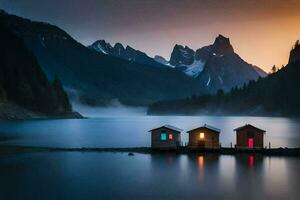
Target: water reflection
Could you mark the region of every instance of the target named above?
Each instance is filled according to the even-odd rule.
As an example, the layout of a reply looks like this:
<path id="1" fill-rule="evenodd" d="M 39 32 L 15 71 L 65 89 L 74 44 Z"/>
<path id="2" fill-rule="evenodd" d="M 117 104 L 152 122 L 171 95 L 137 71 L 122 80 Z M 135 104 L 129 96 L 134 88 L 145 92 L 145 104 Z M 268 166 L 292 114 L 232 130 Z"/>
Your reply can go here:
<path id="1" fill-rule="evenodd" d="M 237 154 L 235 157 L 236 162 L 237 164 L 242 166 L 246 169 L 253 170 L 256 168 L 259 168 L 263 161 L 264 157 L 260 154 Z"/>
<path id="2" fill-rule="evenodd" d="M 254 157 L 255 156 L 251 155 L 249 157 L 249 167 L 251 170 L 254 166 Z"/>
<path id="3" fill-rule="evenodd" d="M 202 173 L 204 165 L 204 157 L 205 156 L 202 155 L 198 156 L 198 168 L 200 173 Z"/>
<path id="4" fill-rule="evenodd" d="M 126 154 L 116 153 L 80 153 L 76 152 L 62 153 L 51 153 L 20 154 L 13 156 L 8 156 L 0 160 L 0 199 L 20 198 L 25 199 L 130 199 L 250 199 L 297 199 L 300 194 L 299 188 L 299 173 L 300 159 L 285 157 L 264 157 L 254 154 L 233 155 L 201 154 L 187 155 L 165 154 L 146 155 L 142 154 L 136 154 L 130 157 Z"/>

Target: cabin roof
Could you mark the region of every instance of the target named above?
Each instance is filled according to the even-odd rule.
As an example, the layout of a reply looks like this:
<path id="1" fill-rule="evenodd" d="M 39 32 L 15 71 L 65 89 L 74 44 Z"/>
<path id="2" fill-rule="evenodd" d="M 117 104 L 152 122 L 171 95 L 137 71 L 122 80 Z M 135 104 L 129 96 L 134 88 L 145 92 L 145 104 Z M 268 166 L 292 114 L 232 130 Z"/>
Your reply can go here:
<path id="1" fill-rule="evenodd" d="M 174 126 L 166 124 L 167 125 L 160 126 L 162 127 L 155 128 L 150 130 L 149 132 L 151 132 L 155 130 L 165 128 L 176 132 L 181 133 L 183 130 Z"/>
<path id="2" fill-rule="evenodd" d="M 239 127 L 235 129 L 234 130 L 234 131 L 238 131 L 246 128 L 250 128 L 255 129 L 262 132 L 266 132 L 267 131 L 258 128 L 250 124 L 246 124 L 243 126 Z"/>
<path id="3" fill-rule="evenodd" d="M 205 126 L 198 127 L 194 129 L 187 131 L 189 133 L 193 132 L 199 129 L 204 128 L 208 129 L 216 133 L 220 133 L 221 131 L 221 130 L 215 127 L 205 124 L 203 125 Z"/>

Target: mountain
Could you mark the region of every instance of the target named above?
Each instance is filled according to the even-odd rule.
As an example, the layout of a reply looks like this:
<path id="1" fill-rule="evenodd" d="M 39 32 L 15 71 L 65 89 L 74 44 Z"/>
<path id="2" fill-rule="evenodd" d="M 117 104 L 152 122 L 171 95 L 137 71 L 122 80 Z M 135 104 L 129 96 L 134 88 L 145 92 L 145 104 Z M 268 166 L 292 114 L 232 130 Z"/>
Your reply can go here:
<path id="1" fill-rule="evenodd" d="M 295 62 L 300 61 L 300 44 L 299 40 L 297 40 L 290 53 L 289 59 L 289 63 L 291 63 Z"/>
<path id="2" fill-rule="evenodd" d="M 0 24 L 0 119 L 14 119 L 27 118 L 50 117 L 71 117 L 80 116 L 77 114 L 72 112 L 72 107 L 59 79 L 57 76 L 52 84 L 48 81 L 45 75 L 39 65 L 35 57 L 27 48 L 22 40 L 16 36 L 1 23 Z"/>
<path id="3" fill-rule="evenodd" d="M 225 94 L 221 89 L 217 95 L 195 96 L 185 99 L 170 101 L 163 101 L 152 104 L 148 110 L 148 114 L 210 114 L 233 115 L 263 115 L 296 116 L 300 116 L 300 108 L 299 104 L 300 100 L 300 61 L 297 52 L 299 47 L 297 44 L 291 51 L 288 65 L 276 72 L 264 78 L 260 78 L 256 81 L 251 81 L 246 85 L 241 88 L 233 88 L 230 93 Z"/>
<path id="4" fill-rule="evenodd" d="M 164 57 L 158 55 L 157 54 L 154 58 L 155 61 L 166 66 L 174 68 L 175 67 L 171 65 Z"/>
<path id="5" fill-rule="evenodd" d="M 112 100 L 118 99 L 121 103 L 129 105 L 147 105 L 159 100 L 179 98 L 195 94 L 199 94 L 204 92 L 199 83 L 195 80 L 186 76 L 180 71 L 176 69 L 168 68 L 154 61 L 158 67 L 153 67 L 152 65 L 137 63 L 102 53 L 101 54 L 84 46 L 76 41 L 64 31 L 56 26 L 47 23 L 37 22 L 0 12 L 0 21 L 4 23 L 14 34 L 23 39 L 24 43 L 33 53 L 49 79 L 53 81 L 55 74 L 59 75 L 65 87 L 73 99 L 77 98 L 83 103 L 91 105 L 106 105 Z M 122 45 L 116 44 L 115 49 L 123 50 Z M 128 48 L 128 52 L 137 52 Z M 136 56 L 135 60 L 140 60 Z"/>
<path id="6" fill-rule="evenodd" d="M 128 61 L 134 62 L 136 63 L 149 65 L 159 67 L 165 67 L 165 65 L 163 65 L 155 61 L 156 60 L 150 57 L 145 53 L 141 51 L 135 49 L 129 46 L 124 47 L 121 43 L 117 43 L 113 46 L 105 41 L 106 40 L 99 40 L 87 47 L 102 54 L 104 54 L 109 55 L 124 59 Z"/>
<path id="7" fill-rule="evenodd" d="M 247 83 L 251 80 L 256 80 L 260 77 L 265 77 L 267 74 L 260 68 L 247 63 L 238 56 L 234 51 L 229 39 L 219 34 L 212 45 L 201 48 L 195 51 L 187 46 L 175 45 L 172 52 L 170 62 L 160 56 L 155 56 L 153 59 L 143 52 L 134 49 L 128 46 L 125 49 L 122 44 L 118 43 L 113 46 L 104 40 L 98 40 L 88 47 L 100 53 L 113 56 L 137 63 L 155 66 L 159 63 L 159 67 L 166 66 L 171 67 L 183 72 L 190 77 L 196 79 L 203 91 L 207 91 L 209 93 L 215 93 L 218 89 L 222 89 L 228 92 L 232 87 L 241 86 L 245 83 Z"/>
<path id="8" fill-rule="evenodd" d="M 164 65 L 167 65 L 168 63 L 168 61 L 163 57 L 158 55 L 157 54 L 154 58 L 155 61 Z"/>
<path id="9" fill-rule="evenodd" d="M 259 75 L 261 77 L 266 77 L 267 75 L 265 71 L 264 71 L 260 68 L 254 65 L 251 66 L 256 70 L 256 71 Z"/>
<path id="10" fill-rule="evenodd" d="M 200 48 L 195 51 L 187 46 L 175 45 L 171 54 L 169 64 L 182 71 L 187 75 L 199 80 L 201 85 L 206 87 L 210 92 L 215 92 L 219 89 L 224 89 L 222 90 L 229 91 L 233 87 L 237 86 L 241 86 L 251 80 L 256 80 L 260 77 L 265 77 L 267 74 L 262 70 L 259 67 L 249 64 L 242 59 L 239 55 L 235 53 L 229 39 L 221 35 L 220 35 L 215 39 L 214 44 Z"/>

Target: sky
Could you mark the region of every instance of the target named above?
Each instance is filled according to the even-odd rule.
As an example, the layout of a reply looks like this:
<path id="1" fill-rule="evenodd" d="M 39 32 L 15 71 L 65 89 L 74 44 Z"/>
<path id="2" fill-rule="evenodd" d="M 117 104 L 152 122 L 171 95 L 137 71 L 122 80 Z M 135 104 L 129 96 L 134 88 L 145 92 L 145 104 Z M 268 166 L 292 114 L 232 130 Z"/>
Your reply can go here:
<path id="1" fill-rule="evenodd" d="M 300 38 L 300 0 L 294 0 L 37 0 L 0 0 L 0 8 L 10 13 L 34 20 L 48 22 L 58 26 L 66 31 L 73 37 L 84 45 L 88 45 L 99 39 L 103 39 L 112 44 L 120 42 L 124 45 L 128 45 L 145 52 L 150 56 L 160 55 L 168 59 L 175 44 L 187 45 L 191 48 L 196 49 L 212 43 L 217 35 L 221 34 L 229 38 L 236 52 L 247 62 L 258 66 L 269 72 L 273 64 L 280 66 L 287 63 L 290 49 L 296 40 Z"/>

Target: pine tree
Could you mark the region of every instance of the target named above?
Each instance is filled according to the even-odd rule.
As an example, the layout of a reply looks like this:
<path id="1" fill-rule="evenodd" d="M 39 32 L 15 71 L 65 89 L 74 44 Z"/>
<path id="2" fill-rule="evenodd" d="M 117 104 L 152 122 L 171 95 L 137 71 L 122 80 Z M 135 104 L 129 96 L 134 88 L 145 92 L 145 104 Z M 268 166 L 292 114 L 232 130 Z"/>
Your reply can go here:
<path id="1" fill-rule="evenodd" d="M 299 47 L 300 45 L 300 43 L 298 39 L 295 43 L 294 48 L 295 49 Z"/>
<path id="2" fill-rule="evenodd" d="M 277 67 L 274 65 L 273 66 L 271 69 L 271 73 L 274 73 L 278 71 Z"/>

